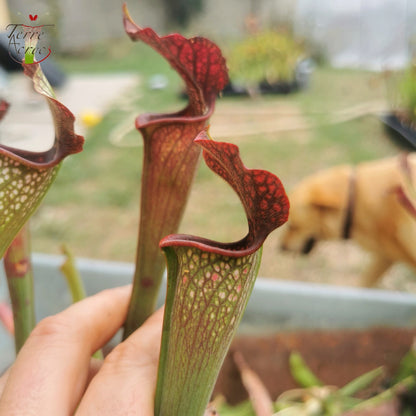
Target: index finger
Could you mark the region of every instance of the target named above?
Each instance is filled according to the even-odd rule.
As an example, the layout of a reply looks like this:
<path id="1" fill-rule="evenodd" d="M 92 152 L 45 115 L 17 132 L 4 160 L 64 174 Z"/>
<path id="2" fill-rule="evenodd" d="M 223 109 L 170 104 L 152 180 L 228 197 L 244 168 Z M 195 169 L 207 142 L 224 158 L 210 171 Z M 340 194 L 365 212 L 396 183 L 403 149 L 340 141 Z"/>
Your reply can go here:
<path id="1" fill-rule="evenodd" d="M 46 318 L 37 325 L 22 348 L 10 371 L 0 402 L 0 414 L 6 414 L 11 409 L 17 414 L 25 414 L 29 411 L 33 414 L 67 415 L 73 413 L 85 389 L 88 376 L 91 354 L 101 347 L 114 335 L 124 322 L 131 290 L 131 286 L 109 289 L 87 298 L 71 306 L 59 314 Z"/>

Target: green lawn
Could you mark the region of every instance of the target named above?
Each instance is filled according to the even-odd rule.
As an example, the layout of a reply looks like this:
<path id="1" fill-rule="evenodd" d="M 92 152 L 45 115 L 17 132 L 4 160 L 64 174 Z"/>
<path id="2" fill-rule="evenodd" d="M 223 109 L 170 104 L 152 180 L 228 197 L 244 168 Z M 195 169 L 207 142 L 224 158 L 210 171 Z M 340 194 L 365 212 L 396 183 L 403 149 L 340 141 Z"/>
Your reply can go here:
<path id="1" fill-rule="evenodd" d="M 58 61 L 68 73 L 84 72 L 137 71 L 142 77 L 141 87 L 129 93 L 127 110 L 119 107 L 109 112 L 100 124 L 91 129 L 86 139 L 84 152 L 65 161 L 57 180 L 32 222 L 34 251 L 57 253 L 62 242 L 66 242 L 77 256 L 133 261 L 138 218 L 142 156 L 141 136 L 134 130 L 123 141 L 128 147 L 114 146 L 108 139 L 108 132 L 131 117 L 131 111 L 138 113 L 177 110 L 186 104 L 179 96 L 181 82 L 176 75 L 160 57 L 146 46 L 127 42 L 117 48 L 107 47 L 90 54 L 87 59 L 62 58 Z M 310 87 L 306 90 L 292 95 L 259 97 L 255 99 L 221 98 L 215 112 L 228 107 L 243 108 L 250 113 L 251 109 L 281 107 L 299 113 L 301 119 L 308 120 L 308 129 L 269 132 L 262 134 L 242 135 L 232 134 L 226 139 L 239 145 L 243 160 L 247 167 L 268 169 L 278 175 L 288 189 L 304 176 L 327 166 L 342 163 L 354 163 L 395 154 L 400 150 L 388 137 L 377 117 L 365 112 L 344 122 L 334 123 L 331 116 L 338 111 L 371 102 L 383 102 L 385 95 L 383 84 L 377 75 L 363 71 L 338 70 L 327 67 L 318 67 L 314 72 Z M 245 218 L 239 202 L 230 189 L 201 163 L 180 231 L 225 241 L 239 239 L 246 231 Z M 265 276 L 282 276 L 281 259 L 276 248 L 278 237 L 272 237 L 265 247 L 264 263 L 260 273 Z M 169 78 L 169 87 L 161 91 L 153 91 L 147 88 L 149 77 L 156 73 L 163 74 Z M 298 274 L 293 278 L 302 278 L 301 267 L 312 268 L 303 260 L 298 260 L 289 271 L 285 267 L 282 274 Z M 318 269 L 322 270 L 324 260 L 320 258 L 314 260 Z M 271 113 L 269 118 L 286 117 L 284 112 L 275 116 Z"/>

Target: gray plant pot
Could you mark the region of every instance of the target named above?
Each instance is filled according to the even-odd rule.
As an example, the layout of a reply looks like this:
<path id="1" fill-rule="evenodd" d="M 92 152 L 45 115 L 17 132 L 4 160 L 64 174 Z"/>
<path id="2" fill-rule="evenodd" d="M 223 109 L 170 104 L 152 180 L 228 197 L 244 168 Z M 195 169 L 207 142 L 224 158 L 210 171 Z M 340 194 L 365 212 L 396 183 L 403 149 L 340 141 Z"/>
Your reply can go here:
<path id="1" fill-rule="evenodd" d="M 358 329 L 372 327 L 411 327 L 416 325 L 416 296 L 411 294 L 379 290 L 339 287 L 306 283 L 296 283 L 287 281 L 258 278 L 239 330 L 241 334 L 253 333 L 262 334 L 285 330 L 308 329 L 326 329 L 345 328 Z M 33 258 L 35 281 L 36 315 L 38 319 L 58 312 L 70 305 L 70 298 L 65 281 L 58 269 L 63 261 L 63 257 L 41 254 L 34 254 Z M 83 278 L 87 292 L 90 295 L 106 288 L 129 284 L 133 273 L 133 265 L 128 263 L 101 261 L 79 258 L 76 263 Z M 14 360 L 14 347 L 12 337 L 0 326 L 0 371 L 4 370 Z M 0 273 L 0 299 L 8 299 L 7 286 L 2 267 Z M 159 303 L 163 304 L 164 288 L 159 296 Z"/>

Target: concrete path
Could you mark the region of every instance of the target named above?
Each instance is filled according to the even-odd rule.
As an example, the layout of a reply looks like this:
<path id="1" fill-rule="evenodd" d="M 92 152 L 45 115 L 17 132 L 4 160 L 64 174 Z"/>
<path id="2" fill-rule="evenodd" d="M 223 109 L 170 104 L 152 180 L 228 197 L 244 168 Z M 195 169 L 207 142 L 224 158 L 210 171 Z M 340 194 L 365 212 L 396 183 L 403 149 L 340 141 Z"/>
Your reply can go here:
<path id="1" fill-rule="evenodd" d="M 8 113 L 0 125 L 0 142 L 7 145 L 34 151 L 43 151 L 51 147 L 54 139 L 53 125 L 51 121 L 51 115 L 44 98 L 33 91 L 30 80 L 22 74 L 14 74 L 8 78 L 2 96 L 11 103 Z M 82 113 L 89 112 L 103 115 L 112 105 L 121 94 L 125 93 L 138 84 L 139 78 L 137 74 L 127 73 L 118 73 L 102 75 L 71 75 L 64 87 L 56 92 L 57 98 L 76 116 L 75 128 L 76 134 L 85 135 L 86 127 L 81 120 Z"/>
<path id="2" fill-rule="evenodd" d="M 255 100 L 246 100 L 239 103 L 219 100 L 210 122 L 210 134 L 216 139 L 248 136 L 297 130 L 307 130 L 317 126 L 317 114 L 322 124 L 334 124 L 344 122 L 370 114 L 378 115 L 387 112 L 389 107 L 387 101 L 383 100 L 369 101 L 352 106 L 334 109 L 332 111 L 318 112 L 309 115 L 303 113 L 298 104 L 283 101 Z"/>

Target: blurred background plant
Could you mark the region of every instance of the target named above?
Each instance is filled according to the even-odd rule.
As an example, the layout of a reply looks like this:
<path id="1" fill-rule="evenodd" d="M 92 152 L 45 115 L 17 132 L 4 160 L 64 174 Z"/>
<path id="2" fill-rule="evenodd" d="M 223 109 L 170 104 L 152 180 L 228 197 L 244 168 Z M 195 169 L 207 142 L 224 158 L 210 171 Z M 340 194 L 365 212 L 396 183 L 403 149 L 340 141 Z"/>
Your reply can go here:
<path id="1" fill-rule="evenodd" d="M 294 38 L 290 31 L 286 30 L 264 30 L 253 34 L 238 42 L 231 49 L 228 58 L 228 63 L 230 71 L 230 78 L 236 82 L 245 85 L 251 91 L 255 90 L 261 82 L 266 82 L 271 85 L 281 82 L 286 83 L 294 82 L 296 69 L 299 62 L 306 56 L 306 49 L 304 44 Z"/>
<path id="2" fill-rule="evenodd" d="M 404 70 L 402 75 L 398 81 L 398 94 L 399 98 L 398 109 L 398 113 L 401 119 L 413 128 L 416 127 L 416 61 L 414 58 L 409 66 Z"/>
<path id="3" fill-rule="evenodd" d="M 410 145 L 410 149 L 416 148 L 416 59 L 413 57 L 406 66 L 401 69 L 396 71 L 388 70 L 383 71 L 380 78 L 384 80 L 386 91 L 387 108 L 385 112 L 380 115 L 380 120 L 386 125 L 386 130 L 393 139 L 406 140 Z"/>

